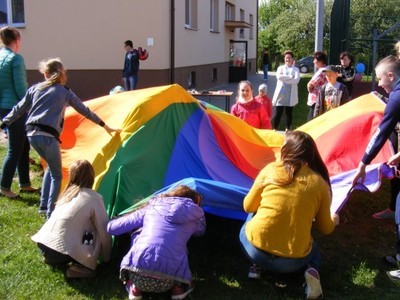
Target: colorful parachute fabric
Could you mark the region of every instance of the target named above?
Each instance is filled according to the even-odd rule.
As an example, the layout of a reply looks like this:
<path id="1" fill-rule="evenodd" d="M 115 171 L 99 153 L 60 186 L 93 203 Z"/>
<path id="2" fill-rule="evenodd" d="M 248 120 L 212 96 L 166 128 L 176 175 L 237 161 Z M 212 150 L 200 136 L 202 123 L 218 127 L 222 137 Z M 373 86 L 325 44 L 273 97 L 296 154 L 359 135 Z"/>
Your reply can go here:
<path id="1" fill-rule="evenodd" d="M 155 193 L 161 193 L 178 184 L 185 184 L 197 189 L 204 196 L 203 205 L 205 211 L 225 217 L 242 219 L 246 216 L 243 211 L 242 202 L 260 169 L 277 157 L 284 139 L 283 135 L 275 131 L 254 129 L 239 119 L 207 103 L 198 101 L 177 84 L 110 95 L 84 102 L 111 127 L 123 129 L 123 133 L 112 136 L 108 135 L 105 130 L 79 115 L 72 109 L 67 109 L 64 129 L 61 139 L 64 179 L 68 178 L 68 166 L 77 159 L 86 159 L 92 162 L 96 173 L 95 189 L 103 195 L 108 213 L 111 217 L 129 209 Z M 334 197 L 333 210 L 338 209 L 342 204 L 350 188 L 348 181 L 360 159 L 365 148 L 381 117 L 384 106 L 373 94 L 363 96 L 316 119 L 299 128 L 311 134 L 315 139 L 332 177 Z M 374 163 L 378 165 L 386 160 L 391 153 L 387 144 Z M 340 192 L 336 193 L 336 187 Z"/>
<path id="2" fill-rule="evenodd" d="M 109 126 L 122 128 L 123 132 L 119 135 L 111 137 L 100 127 L 81 117 L 70 108 L 66 114 L 64 131 L 61 137 L 64 170 L 66 179 L 68 166 L 77 159 L 85 158 L 93 163 L 96 173 L 95 189 L 103 195 L 107 210 L 110 216 L 116 215 L 155 192 L 184 179 L 192 182 L 192 186 L 201 181 L 204 208 L 226 217 L 235 217 L 243 213 L 242 201 L 259 170 L 267 163 L 275 160 L 283 141 L 283 136 L 277 132 L 254 129 L 242 121 L 215 107 L 197 100 L 178 85 L 160 87 L 116 94 L 89 101 L 85 103 L 102 118 Z"/>
<path id="3" fill-rule="evenodd" d="M 348 197 L 356 170 L 360 161 L 371 138 L 375 132 L 379 124 L 382 117 L 385 104 L 380 98 L 373 93 L 370 93 L 357 98 L 344 105 L 332 110 L 305 124 L 297 129 L 309 133 L 314 139 L 318 147 L 320 153 L 329 171 L 332 186 L 333 198 L 331 210 L 336 212 L 342 207 Z M 354 188 L 374 192 L 379 188 L 382 177 L 393 178 L 393 170 L 384 164 L 393 153 L 391 145 L 387 142 L 377 156 L 367 168 L 367 174 L 364 185 L 359 184 Z"/>

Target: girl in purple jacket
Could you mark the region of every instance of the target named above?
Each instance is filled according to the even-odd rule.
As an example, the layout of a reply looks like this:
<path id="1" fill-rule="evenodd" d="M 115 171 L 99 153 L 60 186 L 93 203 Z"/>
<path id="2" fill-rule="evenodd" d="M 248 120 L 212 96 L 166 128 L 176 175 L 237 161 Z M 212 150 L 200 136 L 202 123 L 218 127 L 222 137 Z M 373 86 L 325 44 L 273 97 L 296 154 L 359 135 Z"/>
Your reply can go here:
<path id="1" fill-rule="evenodd" d="M 187 243 L 192 235 L 198 236 L 204 234 L 206 226 L 204 212 L 200 206 L 202 198 L 200 194 L 186 186 L 180 185 L 169 193 L 152 197 L 144 207 L 121 217 L 110 221 L 107 228 L 109 233 L 113 235 L 119 235 L 133 231 L 131 238 L 131 247 L 128 253 L 124 257 L 121 263 L 120 278 L 126 286 L 130 299 L 142 299 L 142 292 L 156 292 L 161 293 L 171 290 L 172 299 L 183 299 L 193 290 L 192 277 L 188 262 L 187 251 Z"/>

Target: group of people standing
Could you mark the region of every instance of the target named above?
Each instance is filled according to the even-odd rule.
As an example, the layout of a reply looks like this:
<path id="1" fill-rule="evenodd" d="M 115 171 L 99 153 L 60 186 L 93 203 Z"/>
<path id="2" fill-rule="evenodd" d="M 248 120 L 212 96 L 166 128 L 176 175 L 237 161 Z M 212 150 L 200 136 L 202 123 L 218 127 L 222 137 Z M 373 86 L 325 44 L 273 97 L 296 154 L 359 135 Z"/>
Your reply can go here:
<path id="1" fill-rule="evenodd" d="M 294 53 L 290 50 L 284 51 L 284 64 L 278 67 L 276 73 L 277 84 L 271 101 L 269 97 L 263 101 L 274 108 L 270 110 L 269 121 L 265 120 L 265 107 L 255 104 L 255 98 L 252 94 L 252 87 L 249 81 L 240 82 L 238 86 L 238 95 L 236 103 L 231 107 L 231 113 L 247 122 L 251 126 L 262 129 L 267 129 L 272 128 L 278 130 L 283 115 L 285 112 L 285 130 L 291 130 L 293 119 L 293 108 L 299 103 L 298 84 L 300 80 L 300 71 L 295 65 Z M 351 54 L 346 51 L 340 54 L 341 65 L 327 65 L 328 57 L 324 52 L 315 52 L 313 55 L 313 61 L 317 70 L 307 85 L 308 95 L 307 104 L 310 108 L 308 117 L 308 121 L 332 109 L 348 102 L 351 98 L 352 89 L 355 77 L 355 70 L 352 64 L 354 59 Z M 267 89 L 269 58 L 267 50 L 264 50 L 263 59 L 264 84 Z M 244 100 L 242 90 L 245 85 L 248 91 L 247 100 Z M 251 120 L 248 115 L 252 115 Z"/>

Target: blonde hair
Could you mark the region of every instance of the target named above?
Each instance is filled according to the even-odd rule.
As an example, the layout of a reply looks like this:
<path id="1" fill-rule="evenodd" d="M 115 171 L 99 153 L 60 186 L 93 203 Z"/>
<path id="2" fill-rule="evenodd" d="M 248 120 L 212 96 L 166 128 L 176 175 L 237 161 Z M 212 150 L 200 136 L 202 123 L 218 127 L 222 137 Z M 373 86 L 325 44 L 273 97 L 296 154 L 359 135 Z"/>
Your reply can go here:
<path id="1" fill-rule="evenodd" d="M 393 73 L 396 78 L 399 78 L 400 76 L 400 60 L 399 58 L 392 55 L 390 55 L 386 57 L 379 61 L 375 68 L 376 71 L 379 67 L 384 73 L 388 74 L 389 72 Z"/>
<path id="2" fill-rule="evenodd" d="M 400 58 L 400 41 L 398 41 L 395 45 L 394 47 L 396 51 L 397 57 L 399 60 Z"/>
<path id="3" fill-rule="evenodd" d="M 39 62 L 39 72 L 46 76 L 46 80 L 39 85 L 39 89 L 42 90 L 45 88 L 55 84 L 60 84 L 65 85 L 67 80 L 64 68 L 62 62 L 59 58 L 53 58 Z"/>
<path id="4" fill-rule="evenodd" d="M 69 202 L 76 197 L 82 188 L 92 188 L 94 182 L 95 176 L 94 168 L 89 161 L 85 160 L 77 160 L 71 165 L 70 170 L 70 175 L 69 180 L 64 191 L 58 200 L 56 204 L 58 205 Z"/>
<path id="5" fill-rule="evenodd" d="M 264 83 L 260 85 L 258 89 L 259 91 L 262 90 L 266 93 L 267 93 L 267 85 Z"/>

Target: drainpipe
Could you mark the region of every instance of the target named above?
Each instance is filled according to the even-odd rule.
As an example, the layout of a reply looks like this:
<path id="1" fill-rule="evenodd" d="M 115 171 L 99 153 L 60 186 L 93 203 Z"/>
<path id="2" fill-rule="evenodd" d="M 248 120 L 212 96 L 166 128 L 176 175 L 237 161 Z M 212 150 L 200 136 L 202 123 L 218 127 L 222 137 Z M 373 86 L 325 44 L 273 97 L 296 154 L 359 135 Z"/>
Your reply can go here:
<path id="1" fill-rule="evenodd" d="M 170 80 L 170 84 L 176 83 L 175 82 L 175 0 L 171 0 L 170 5 L 170 56 L 170 75 L 169 73 Z"/>
<path id="2" fill-rule="evenodd" d="M 256 54 L 255 71 L 256 75 L 258 72 L 259 53 L 259 40 L 258 36 L 259 30 L 258 26 L 259 14 L 259 0 L 257 4 L 256 15 Z"/>

